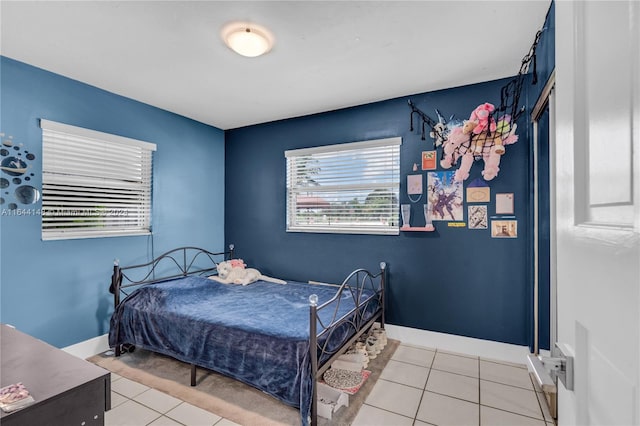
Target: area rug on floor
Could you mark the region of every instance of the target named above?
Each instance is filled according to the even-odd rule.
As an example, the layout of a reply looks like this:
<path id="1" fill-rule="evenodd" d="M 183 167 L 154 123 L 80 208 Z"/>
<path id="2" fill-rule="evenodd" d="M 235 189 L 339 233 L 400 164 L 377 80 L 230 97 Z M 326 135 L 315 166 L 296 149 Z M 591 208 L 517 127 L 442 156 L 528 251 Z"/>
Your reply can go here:
<path id="1" fill-rule="evenodd" d="M 228 419 L 243 426 L 260 425 L 300 425 L 299 410 L 286 405 L 267 394 L 243 383 L 214 372 L 200 368 L 197 371 L 197 387 L 190 387 L 190 366 L 172 358 L 136 348 L 134 353 L 123 354 L 118 359 L 112 355 L 100 354 L 90 358 L 88 360 L 114 373 L 163 392 Z M 369 394 L 387 363 L 399 345 L 399 341 L 388 339 L 388 343 L 380 354 L 370 362 L 367 369 L 372 372 L 357 393 L 349 396 L 349 406 L 341 408 L 335 412 L 332 421 L 319 417 L 318 425 L 348 425 L 352 423 L 360 408 Z"/>

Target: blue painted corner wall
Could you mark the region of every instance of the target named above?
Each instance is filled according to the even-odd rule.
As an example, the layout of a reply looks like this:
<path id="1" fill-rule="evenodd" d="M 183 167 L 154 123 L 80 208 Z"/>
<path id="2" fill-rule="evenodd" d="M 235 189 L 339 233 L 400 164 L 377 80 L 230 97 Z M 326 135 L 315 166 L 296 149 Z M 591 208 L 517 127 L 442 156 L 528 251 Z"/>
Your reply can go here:
<path id="1" fill-rule="evenodd" d="M 421 152 L 433 149 L 433 139 L 421 140 L 420 129 L 409 132 L 410 109 L 407 102 L 410 98 L 421 110 L 433 116 L 437 107 L 447 118 L 454 113 L 456 118 L 465 119 L 478 104 L 488 102 L 500 105 L 500 88 L 509 80 L 500 80 L 389 100 L 331 112 L 226 131 L 226 164 L 235 166 L 226 168 L 225 233 L 227 243 L 235 243 L 238 255 L 270 275 L 299 280 L 340 281 L 353 269 L 361 266 L 374 271 L 381 260 L 389 264 L 390 283 L 388 290 L 388 323 L 398 325 L 522 345 L 527 344 L 530 319 L 526 313 L 531 305 L 529 248 L 530 230 L 528 226 L 530 212 L 528 195 L 531 188 L 528 169 L 530 137 L 524 115 L 519 125 L 520 140 L 506 149 L 497 178 L 490 182 L 491 201 L 488 205 L 489 215 L 495 215 L 495 193 L 515 193 L 515 215 L 518 220 L 518 239 L 491 239 L 490 231 L 448 227 L 445 222 L 435 222 L 436 233 L 405 233 L 395 236 L 289 233 L 285 231 L 285 150 L 379 138 L 401 136 L 401 203 L 410 203 L 406 193 L 405 183 L 414 163 L 420 164 Z M 465 185 L 481 175 L 482 163 L 476 162 Z M 423 201 L 413 205 L 413 216 L 422 211 Z M 467 218 L 467 205 L 465 201 L 465 222 Z"/>
<path id="2" fill-rule="evenodd" d="M 410 203 L 403 188 L 414 162 L 420 164 L 420 152 L 433 149 L 432 139 L 421 141 L 419 131 L 409 132 L 409 98 L 431 116 L 437 107 L 444 115 L 464 119 L 481 102 L 500 102 L 500 89 L 507 79 L 404 97 L 346 109 L 225 131 L 221 130 L 4 57 L 0 57 L 0 130 L 35 155 L 32 185 L 41 188 L 41 132 L 37 119 L 42 118 L 156 143 L 159 149 L 154 155 L 153 237 L 127 237 L 41 242 L 39 215 L 22 215 L 0 214 L 0 320 L 61 348 L 106 333 L 113 300 L 107 291 L 114 257 L 124 264 L 144 261 L 179 245 L 194 245 L 218 251 L 230 243 L 236 244 L 238 255 L 268 275 L 300 280 L 341 281 L 355 266 L 375 270 L 381 260 L 389 264 L 388 322 L 397 325 L 522 345 L 532 345 L 533 289 L 532 238 L 532 138 L 528 115 L 554 67 L 554 6 L 552 2 L 537 52 L 538 85 L 526 87 L 523 95 L 527 110 L 519 122 L 519 142 L 507 148 L 498 178 L 490 182 L 491 202 L 487 204 L 490 216 L 495 214 L 495 193 L 514 192 L 518 239 L 492 239 L 488 231 L 449 227 L 436 221 L 436 233 L 402 233 L 397 236 L 377 236 L 286 233 L 285 228 L 285 150 L 379 138 L 401 136 L 402 203 Z M 540 315 L 548 328 L 548 285 L 541 289 Z M 482 165 L 476 162 L 465 185 L 480 176 Z M 38 204 L 17 206 L 26 211 L 42 207 Z M 413 216 L 420 217 L 421 205 L 413 204 Z M 548 349 L 548 335 L 542 333 L 541 346 Z"/>
<path id="3" fill-rule="evenodd" d="M 150 259 L 152 246 L 156 255 L 181 245 L 195 245 L 217 251 L 224 249 L 224 131 L 174 114 L 5 57 L 0 57 L 1 99 L 0 130 L 36 156 L 32 185 L 41 189 L 42 139 L 38 119 L 43 118 L 77 126 L 156 143 L 158 148 L 154 155 L 152 224 L 154 237 L 119 237 L 41 242 L 41 217 L 35 214 L 16 216 L 7 213 L 7 203 L 0 206 L 4 214 L 0 216 L 1 247 L 0 252 L 0 321 L 14 325 L 23 331 L 59 347 L 70 345 L 108 332 L 108 323 L 112 308 L 112 296 L 107 292 L 114 258 L 126 264 Z M 21 211 L 35 211 L 42 206 L 37 203 L 32 205 L 17 205 Z"/>
<path id="4" fill-rule="evenodd" d="M 484 102 L 500 104 L 500 90 L 508 79 L 420 94 L 324 113 L 230 130 L 225 133 L 226 165 L 225 194 L 225 242 L 235 244 L 238 255 L 267 274 L 289 279 L 339 282 L 355 267 L 376 270 L 380 261 L 386 261 L 389 267 L 388 310 L 387 320 L 390 324 L 533 347 L 533 178 L 531 110 L 554 68 L 555 40 L 554 3 L 551 4 L 537 50 L 537 84 L 532 85 L 529 75 L 520 100 L 526 109 L 518 122 L 519 142 L 509 146 L 502 160 L 498 177 L 490 182 L 491 202 L 487 203 L 489 215 L 495 216 L 495 193 L 514 193 L 515 215 L 518 222 L 518 239 L 491 239 L 490 231 L 449 227 L 443 222 L 435 222 L 436 233 L 401 232 L 398 236 L 286 233 L 286 187 L 285 150 L 389 137 L 401 136 L 401 203 L 410 203 L 405 189 L 406 175 L 427 172 L 411 170 L 415 162 L 420 167 L 421 151 L 433 150 L 433 139 L 421 141 L 419 129 L 409 132 L 409 98 L 423 111 L 435 118 L 435 107 L 447 117 L 453 114 L 459 119 L 466 119 L 477 105 Z M 540 347 L 549 349 L 549 281 L 541 284 L 540 305 Z M 549 212 L 541 211 L 541 238 L 549 238 Z M 464 185 L 481 176 L 482 164 L 477 161 Z M 542 174 L 548 168 L 548 145 L 540 158 Z M 422 206 L 418 203 L 412 205 L 412 217 L 421 216 Z M 464 208 L 466 221 L 468 204 L 465 199 Z"/>

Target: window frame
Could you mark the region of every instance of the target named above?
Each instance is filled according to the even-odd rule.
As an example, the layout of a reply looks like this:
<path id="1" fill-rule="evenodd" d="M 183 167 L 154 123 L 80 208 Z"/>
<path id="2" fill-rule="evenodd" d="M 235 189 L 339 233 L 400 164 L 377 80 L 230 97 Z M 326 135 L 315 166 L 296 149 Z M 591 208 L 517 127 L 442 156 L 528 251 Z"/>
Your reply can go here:
<path id="1" fill-rule="evenodd" d="M 43 119 L 39 119 L 42 132 L 42 188 L 41 237 L 43 241 L 147 235 L 152 234 L 153 152 L 157 150 L 156 144 Z M 77 169 L 66 169 L 65 157 L 58 153 L 69 155 L 69 161 L 79 160 Z"/>
<path id="2" fill-rule="evenodd" d="M 402 137 L 377 139 L 289 150 L 285 150 L 286 170 L 286 232 L 319 233 L 377 235 L 400 235 L 399 213 L 400 183 L 400 150 L 402 143 Z M 347 224 L 343 223 L 331 224 L 300 224 L 298 220 L 300 218 L 296 201 L 302 192 L 323 192 L 317 187 L 311 191 L 302 188 L 313 188 L 294 184 L 292 173 L 293 163 L 295 159 L 317 155 L 335 154 L 338 156 L 346 151 L 357 152 L 366 155 L 376 150 L 388 148 L 392 153 L 392 167 L 380 166 L 385 173 L 393 174 L 393 182 L 377 183 L 372 179 L 349 184 L 331 185 L 332 191 L 338 194 L 345 195 L 350 191 L 369 191 L 369 195 L 378 190 L 388 190 L 390 195 L 390 202 L 384 205 L 385 215 L 390 222 L 386 225 Z M 380 156 L 375 158 L 384 158 Z"/>

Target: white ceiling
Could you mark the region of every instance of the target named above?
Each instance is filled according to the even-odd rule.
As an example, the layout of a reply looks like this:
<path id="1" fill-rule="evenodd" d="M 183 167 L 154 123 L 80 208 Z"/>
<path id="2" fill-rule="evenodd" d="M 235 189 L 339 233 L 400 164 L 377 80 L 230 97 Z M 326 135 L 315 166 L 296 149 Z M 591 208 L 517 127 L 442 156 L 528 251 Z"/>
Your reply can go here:
<path id="1" fill-rule="evenodd" d="M 406 95 L 492 80 L 517 74 L 523 57 L 527 54 L 537 32 L 542 26 L 551 1 L 251 1 L 46 1 L 2 1 L 0 7 L 1 31 L 0 54 L 223 129 L 227 129 L 357 105 Z M 273 50 L 262 58 L 246 58 L 235 54 L 224 45 L 219 35 L 222 25 L 234 20 L 254 22 L 270 28 L 276 40 Z"/>

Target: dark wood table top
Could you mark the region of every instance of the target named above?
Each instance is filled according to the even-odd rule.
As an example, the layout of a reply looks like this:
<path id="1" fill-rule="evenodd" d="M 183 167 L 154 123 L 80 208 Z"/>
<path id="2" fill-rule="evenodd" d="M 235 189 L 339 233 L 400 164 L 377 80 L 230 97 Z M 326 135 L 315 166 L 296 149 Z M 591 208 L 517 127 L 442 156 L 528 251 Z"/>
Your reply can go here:
<path id="1" fill-rule="evenodd" d="M 83 384 L 108 375 L 109 371 L 76 357 L 35 338 L 6 325 L 0 324 L 0 387 L 4 387 L 21 381 L 37 403 L 47 400 Z M 0 417 L 11 415 L 0 410 Z"/>

